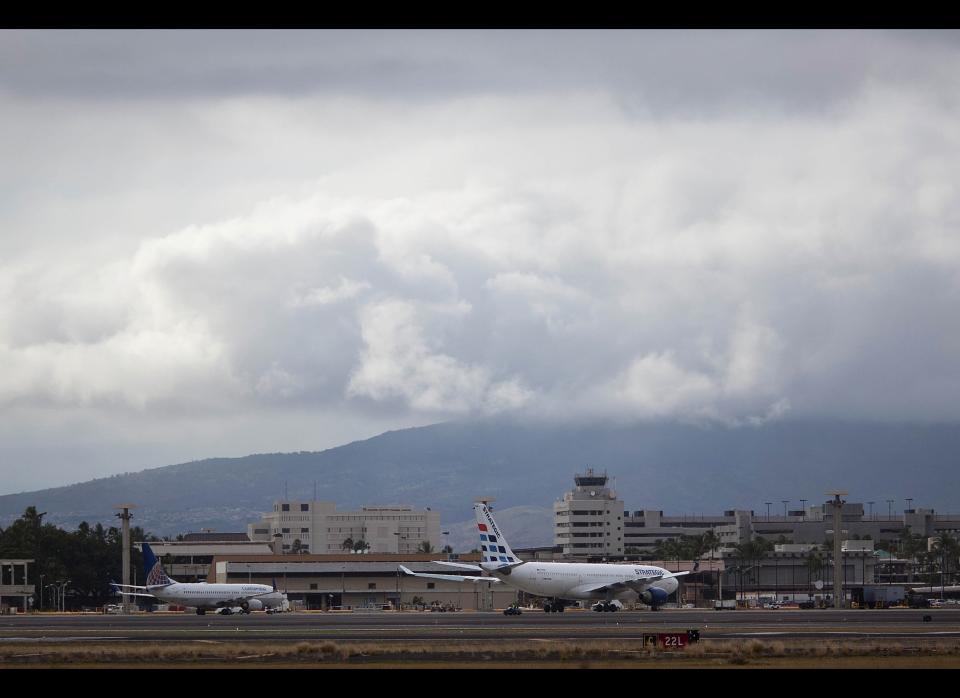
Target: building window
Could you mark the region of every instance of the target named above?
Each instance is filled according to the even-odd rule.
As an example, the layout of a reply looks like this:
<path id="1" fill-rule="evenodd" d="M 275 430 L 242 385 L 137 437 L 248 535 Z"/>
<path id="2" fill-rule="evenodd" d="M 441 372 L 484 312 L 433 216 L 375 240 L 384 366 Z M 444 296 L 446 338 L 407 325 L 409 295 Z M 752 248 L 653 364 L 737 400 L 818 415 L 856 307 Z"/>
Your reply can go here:
<path id="1" fill-rule="evenodd" d="M 281 531 L 283 533 L 289 533 L 290 531 L 290 529 L 288 528 L 282 528 Z"/>
<path id="2" fill-rule="evenodd" d="M 318 588 L 318 584 L 316 583 L 310 583 L 309 587 L 311 591 L 312 590 L 317 590 Z"/>
<path id="3" fill-rule="evenodd" d="M 290 509 L 290 505 L 287 503 L 281 505 L 281 510 L 284 511 L 289 511 Z"/>
<path id="4" fill-rule="evenodd" d="M 433 582 L 428 582 L 427 585 L 427 589 L 434 589 L 435 587 L 435 583 Z"/>
<path id="5" fill-rule="evenodd" d="M 370 582 L 372 583 L 368 583 L 368 589 L 376 589 L 376 583 Z"/>
<path id="6" fill-rule="evenodd" d="M 309 533 L 310 529 L 307 527 L 302 527 L 301 529 L 301 533 Z"/>
<path id="7" fill-rule="evenodd" d="M 309 511 L 309 504 L 305 503 L 302 503 L 300 506 L 300 510 L 303 511 Z"/>

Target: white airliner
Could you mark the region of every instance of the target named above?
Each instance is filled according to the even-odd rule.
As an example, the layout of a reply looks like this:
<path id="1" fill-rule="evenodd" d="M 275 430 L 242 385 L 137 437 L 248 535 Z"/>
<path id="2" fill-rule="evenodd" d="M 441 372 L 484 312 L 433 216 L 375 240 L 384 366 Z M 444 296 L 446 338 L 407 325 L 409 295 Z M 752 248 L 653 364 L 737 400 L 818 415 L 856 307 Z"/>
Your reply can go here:
<path id="1" fill-rule="evenodd" d="M 415 573 L 400 564 L 399 569 L 406 575 L 456 581 L 503 583 L 533 595 L 551 598 L 543 607 L 546 612 L 562 612 L 568 601 L 579 600 L 598 600 L 593 606 L 594 611 L 615 611 L 618 607 L 617 601 L 640 599 L 655 611 L 679 586 L 676 578 L 690 572 L 674 572 L 652 565 L 630 564 L 531 562 L 521 561 L 513 552 L 498 528 L 486 504 L 479 502 L 474 505 L 479 534 L 482 561 L 479 566 L 450 562 L 437 562 L 441 564 L 477 572 L 487 571 L 494 576 L 479 576 Z"/>
<path id="2" fill-rule="evenodd" d="M 112 584 L 116 593 L 131 596 L 151 597 L 167 603 L 195 607 L 197 615 L 204 615 L 207 609 L 220 609 L 224 613 L 232 613 L 234 608 L 248 614 L 253 610 L 287 608 L 285 594 L 277 590 L 276 585 L 231 583 L 186 583 L 176 582 L 167 575 L 148 543 L 142 543 L 146 586 Z M 133 592 L 124 589 L 134 589 L 139 591 Z"/>

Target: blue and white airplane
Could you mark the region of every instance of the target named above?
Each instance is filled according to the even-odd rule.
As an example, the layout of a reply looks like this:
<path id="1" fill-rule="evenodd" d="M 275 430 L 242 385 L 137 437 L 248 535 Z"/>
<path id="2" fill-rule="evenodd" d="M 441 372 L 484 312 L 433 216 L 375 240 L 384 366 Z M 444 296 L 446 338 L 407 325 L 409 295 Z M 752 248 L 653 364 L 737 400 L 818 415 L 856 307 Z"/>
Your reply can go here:
<path id="1" fill-rule="evenodd" d="M 405 575 L 455 581 L 502 583 L 530 594 L 551 599 L 544 606 L 545 612 L 562 612 L 569 601 L 580 600 L 596 600 L 592 607 L 596 611 L 616 611 L 620 605 L 614 601 L 634 600 L 638 599 L 655 610 L 680 586 L 676 578 L 690 572 L 672 572 L 654 565 L 593 563 L 524 562 L 515 555 L 496 524 L 486 503 L 478 502 L 474 506 L 479 535 L 482 560 L 479 566 L 452 562 L 436 562 L 440 564 L 481 573 L 485 571 L 492 576 L 415 573 L 402 565 L 398 567 Z"/>
<path id="2" fill-rule="evenodd" d="M 278 590 L 275 583 L 271 586 L 263 584 L 211 583 L 181 583 L 170 578 L 147 542 L 142 543 L 146 586 L 112 584 L 115 593 L 132 596 L 151 597 L 167 603 L 195 607 L 197 615 L 204 615 L 207 609 L 220 609 L 223 613 L 232 614 L 234 607 L 243 613 L 264 609 L 270 610 L 290 608 L 285 594 Z M 131 588 L 138 591 L 126 591 Z"/>

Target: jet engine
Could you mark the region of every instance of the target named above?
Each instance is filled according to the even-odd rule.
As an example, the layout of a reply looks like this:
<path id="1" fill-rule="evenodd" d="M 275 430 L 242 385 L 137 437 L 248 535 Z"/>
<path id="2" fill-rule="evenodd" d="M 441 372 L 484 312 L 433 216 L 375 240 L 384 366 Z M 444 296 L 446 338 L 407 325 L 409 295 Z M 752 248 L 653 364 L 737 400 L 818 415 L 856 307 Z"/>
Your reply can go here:
<path id="1" fill-rule="evenodd" d="M 250 599 L 245 602 L 246 607 L 245 610 L 254 611 L 258 611 L 263 609 L 264 605 L 262 601 L 258 599 Z"/>
<path id="2" fill-rule="evenodd" d="M 667 601 L 669 593 L 662 589 L 657 587 L 651 587 L 640 593 L 640 599 L 646 604 L 650 606 L 657 606 Z"/>

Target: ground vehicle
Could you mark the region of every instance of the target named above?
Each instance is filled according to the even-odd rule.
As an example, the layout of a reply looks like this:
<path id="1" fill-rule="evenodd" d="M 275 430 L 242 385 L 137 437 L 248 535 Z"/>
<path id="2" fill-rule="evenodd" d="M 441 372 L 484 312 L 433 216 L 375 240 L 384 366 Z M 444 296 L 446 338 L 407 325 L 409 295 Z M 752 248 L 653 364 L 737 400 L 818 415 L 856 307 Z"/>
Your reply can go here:
<path id="1" fill-rule="evenodd" d="M 783 606 L 778 602 L 768 602 L 770 603 L 764 603 L 763 608 L 768 609 L 779 609 Z"/>
<path id="2" fill-rule="evenodd" d="M 522 612 L 520 608 L 516 606 L 511 606 L 504 609 L 504 615 L 521 615 Z"/>
<path id="3" fill-rule="evenodd" d="M 736 610 L 736 599 L 726 599 L 724 600 L 715 600 L 714 610 Z"/>

